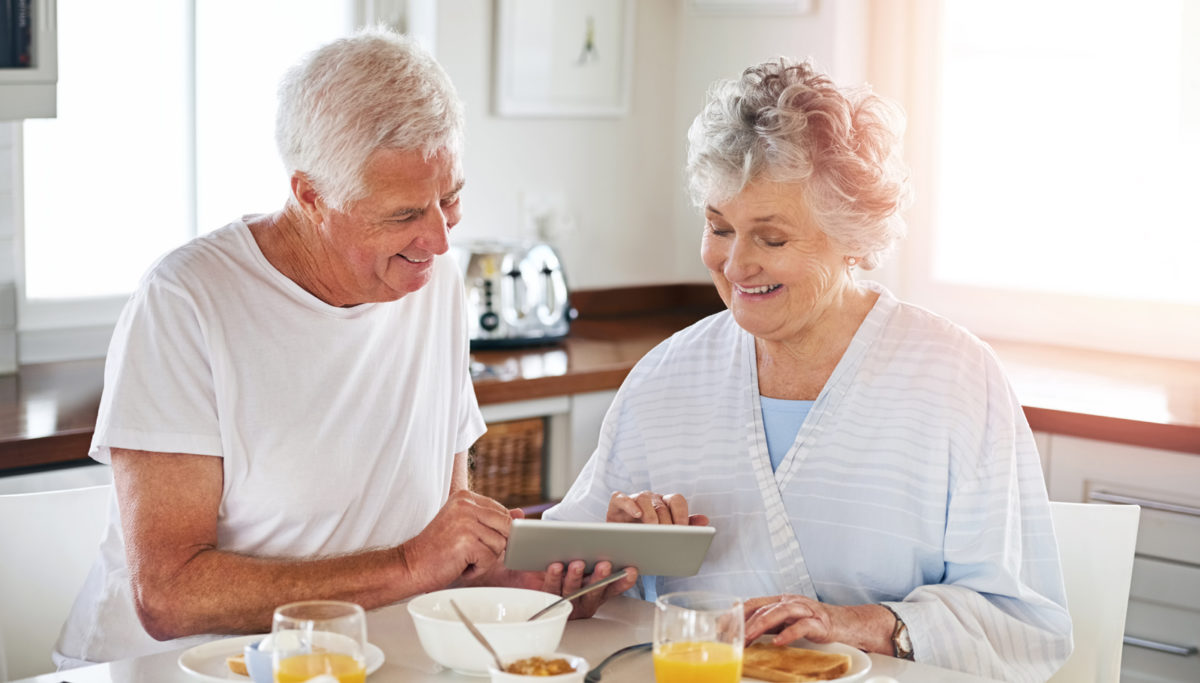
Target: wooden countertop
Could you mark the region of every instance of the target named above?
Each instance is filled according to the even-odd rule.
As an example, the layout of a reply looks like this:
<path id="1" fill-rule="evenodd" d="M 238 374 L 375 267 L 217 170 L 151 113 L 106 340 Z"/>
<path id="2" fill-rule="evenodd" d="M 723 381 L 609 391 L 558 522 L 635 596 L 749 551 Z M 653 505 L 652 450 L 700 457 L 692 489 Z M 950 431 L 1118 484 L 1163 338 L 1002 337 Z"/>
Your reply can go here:
<path id="1" fill-rule="evenodd" d="M 992 340 L 1034 430 L 1200 455 L 1200 363 L 1023 344 Z M 567 339 L 553 345 L 521 349 L 477 351 L 472 356 L 480 373 L 474 385 L 481 405 L 616 389 L 637 360 L 669 334 L 721 308 L 711 286 L 673 285 L 668 286 L 575 292 L 573 302 L 580 312 Z M 17 374 L 0 377 L 0 473 L 85 461 L 102 387 L 103 359 L 22 366 Z"/>

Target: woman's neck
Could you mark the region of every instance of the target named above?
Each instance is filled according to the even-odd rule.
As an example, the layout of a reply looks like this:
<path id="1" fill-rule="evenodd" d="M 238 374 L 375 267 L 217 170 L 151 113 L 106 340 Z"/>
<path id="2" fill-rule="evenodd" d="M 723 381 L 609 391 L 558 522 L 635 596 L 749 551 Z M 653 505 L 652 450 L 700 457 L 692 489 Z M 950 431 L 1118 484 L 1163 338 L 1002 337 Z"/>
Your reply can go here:
<path id="1" fill-rule="evenodd" d="M 814 400 L 827 382 L 859 328 L 878 298 L 878 293 L 860 285 L 852 284 L 837 295 L 837 299 L 823 311 L 814 322 L 794 337 L 778 340 L 756 339 L 756 356 L 760 394 L 766 397 L 799 400 Z"/>

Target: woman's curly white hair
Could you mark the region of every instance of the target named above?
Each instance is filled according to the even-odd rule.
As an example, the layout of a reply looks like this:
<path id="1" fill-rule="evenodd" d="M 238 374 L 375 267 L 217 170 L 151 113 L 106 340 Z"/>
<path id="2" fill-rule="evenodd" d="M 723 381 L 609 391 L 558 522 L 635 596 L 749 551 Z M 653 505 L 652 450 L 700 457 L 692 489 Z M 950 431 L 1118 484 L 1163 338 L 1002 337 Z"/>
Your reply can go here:
<path id="1" fill-rule="evenodd" d="M 740 79 L 719 81 L 710 88 L 706 104 L 689 129 L 687 174 L 692 201 L 700 208 L 732 198 L 749 183 L 760 179 L 798 183 L 810 212 L 818 227 L 868 269 L 875 268 L 906 231 L 901 213 L 911 200 L 908 170 L 900 155 L 904 117 L 899 107 L 872 93 L 869 87 L 842 90 L 807 60 L 800 62 L 781 57 L 746 69 Z"/>

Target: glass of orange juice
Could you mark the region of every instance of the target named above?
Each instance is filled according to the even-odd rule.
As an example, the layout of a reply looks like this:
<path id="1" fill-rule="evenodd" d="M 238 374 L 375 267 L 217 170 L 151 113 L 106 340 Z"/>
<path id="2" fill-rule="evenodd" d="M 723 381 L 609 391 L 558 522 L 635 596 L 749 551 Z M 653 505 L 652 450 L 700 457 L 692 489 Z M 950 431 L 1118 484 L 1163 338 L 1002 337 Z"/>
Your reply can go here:
<path id="1" fill-rule="evenodd" d="M 653 634 L 653 654 L 656 683 L 738 683 L 741 679 L 744 632 L 743 604 L 741 599 L 731 595 L 702 591 L 668 593 L 657 598 Z"/>
<path id="2" fill-rule="evenodd" d="M 275 643 L 288 643 L 287 647 L 278 647 L 272 652 L 275 683 L 300 683 L 321 676 L 332 676 L 342 683 L 364 683 L 366 676 L 365 646 L 366 642 L 366 624 L 364 610 L 357 604 L 338 601 L 307 601 L 284 605 L 275 609 L 272 628 Z"/>

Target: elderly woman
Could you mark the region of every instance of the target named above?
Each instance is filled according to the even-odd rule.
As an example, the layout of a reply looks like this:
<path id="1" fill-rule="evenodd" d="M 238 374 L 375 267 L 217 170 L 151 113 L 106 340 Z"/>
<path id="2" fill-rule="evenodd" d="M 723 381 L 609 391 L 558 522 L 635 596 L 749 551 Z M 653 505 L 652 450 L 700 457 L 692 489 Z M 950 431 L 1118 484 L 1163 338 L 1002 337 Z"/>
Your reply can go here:
<path id="1" fill-rule="evenodd" d="M 896 298 L 879 284 L 856 279 L 856 269 L 874 269 L 904 230 L 900 214 L 908 196 L 907 177 L 898 155 L 898 112 L 867 90 L 842 90 L 809 64 L 780 59 L 749 68 L 739 80 L 716 84 L 689 132 L 688 170 L 693 198 L 706 216 L 700 255 L 728 309 L 675 334 L 643 358 L 625 381 L 606 417 L 598 448 L 561 504 L 546 513 L 546 519 L 703 523 L 709 520 L 718 531 L 698 576 L 655 579 L 655 592 L 710 588 L 748 598 L 747 640 L 775 631 L 779 645 L 803 636 L 1008 680 L 1044 681 L 1071 652 L 1070 624 L 1043 479 L 1032 433 L 999 364 L 989 348 L 962 328 Z"/>
<path id="2" fill-rule="evenodd" d="M 583 580 L 581 563 L 532 574 L 510 574 L 500 564 L 514 512 L 467 489 L 466 450 L 485 430 L 468 372 L 468 345 L 461 279 L 446 254 L 448 233 L 461 218 L 463 109 L 442 67 L 409 40 L 383 30 L 359 33 L 316 50 L 288 73 L 280 89 L 276 139 L 290 179 L 291 196 L 282 210 L 235 221 L 168 254 L 147 273 L 122 313 L 107 356 L 105 385 L 90 455 L 112 465 L 117 503 L 101 552 L 60 638 L 56 658 L 62 667 L 171 649 L 217 635 L 269 631 L 274 606 L 302 599 L 342 599 L 373 608 L 457 582 L 502 582 L 558 592 L 576 590 Z M 577 607 L 579 615 L 596 610 L 596 600 Z M 598 580 L 610 572 L 606 564 L 592 575 Z"/>

